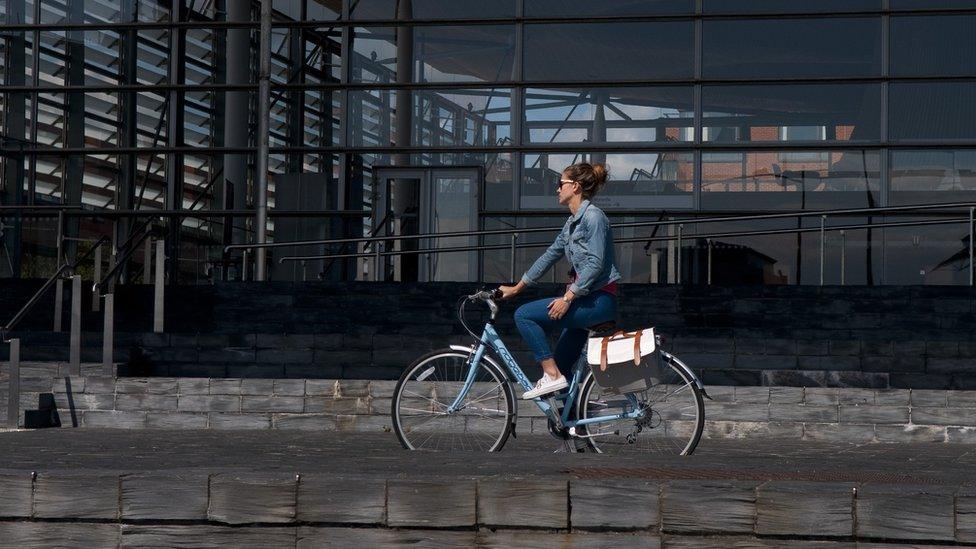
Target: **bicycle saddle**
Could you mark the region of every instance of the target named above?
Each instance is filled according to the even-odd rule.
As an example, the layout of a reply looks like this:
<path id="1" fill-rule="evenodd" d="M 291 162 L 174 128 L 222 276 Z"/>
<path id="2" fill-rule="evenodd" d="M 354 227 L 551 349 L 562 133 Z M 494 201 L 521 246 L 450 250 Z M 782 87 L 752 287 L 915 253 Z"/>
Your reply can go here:
<path id="1" fill-rule="evenodd" d="M 598 337 L 609 336 L 617 331 L 617 326 L 616 321 L 609 321 L 594 325 L 587 328 L 591 337 Z"/>

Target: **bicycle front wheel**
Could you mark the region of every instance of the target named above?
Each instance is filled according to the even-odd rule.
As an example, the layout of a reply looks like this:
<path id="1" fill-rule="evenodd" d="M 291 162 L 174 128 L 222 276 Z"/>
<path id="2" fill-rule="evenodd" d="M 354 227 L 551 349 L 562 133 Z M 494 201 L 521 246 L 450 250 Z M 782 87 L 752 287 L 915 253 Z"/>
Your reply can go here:
<path id="1" fill-rule="evenodd" d="M 621 419 L 587 425 L 584 431 L 591 449 L 599 453 L 618 454 L 637 454 L 641 453 L 660 454 L 689 455 L 693 453 L 700 439 L 704 425 L 704 404 L 702 392 L 690 376 L 668 360 L 660 383 L 640 392 L 631 393 L 637 404 L 636 408 L 627 397 L 604 389 L 597 384 L 593 375 L 589 373 L 581 386 L 578 414 L 581 419 L 611 416 L 640 409 L 644 411 L 643 417 L 635 419 Z"/>
<path id="2" fill-rule="evenodd" d="M 446 349 L 432 352 L 420 358 L 403 373 L 396 387 L 392 403 L 391 417 L 395 432 L 404 448 L 415 450 L 453 451 L 457 450 L 496 451 L 501 449 L 511 432 L 516 407 L 514 393 L 504 373 L 489 357 L 484 356 L 477 367 L 472 384 L 455 411 L 449 411 L 464 386 L 470 370 L 469 355 L 462 352 Z"/>

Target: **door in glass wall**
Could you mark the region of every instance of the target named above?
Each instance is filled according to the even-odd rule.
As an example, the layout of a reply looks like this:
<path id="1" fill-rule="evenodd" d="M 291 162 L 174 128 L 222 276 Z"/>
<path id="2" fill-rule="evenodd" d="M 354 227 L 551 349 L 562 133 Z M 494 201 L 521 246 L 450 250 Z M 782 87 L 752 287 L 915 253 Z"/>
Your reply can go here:
<path id="1" fill-rule="evenodd" d="M 377 168 L 376 172 L 378 184 L 373 219 L 376 235 L 405 236 L 423 234 L 474 231 L 478 229 L 479 190 L 481 182 L 481 170 L 477 168 Z M 384 256 L 380 259 L 375 280 L 410 281 L 473 281 L 479 278 L 478 254 L 475 250 L 439 253 L 424 253 L 429 250 L 476 246 L 479 240 L 474 235 L 444 238 L 406 239 L 384 244 L 381 250 L 405 252 L 400 254 Z M 369 264 L 376 265 L 376 260 L 369 260 Z"/>

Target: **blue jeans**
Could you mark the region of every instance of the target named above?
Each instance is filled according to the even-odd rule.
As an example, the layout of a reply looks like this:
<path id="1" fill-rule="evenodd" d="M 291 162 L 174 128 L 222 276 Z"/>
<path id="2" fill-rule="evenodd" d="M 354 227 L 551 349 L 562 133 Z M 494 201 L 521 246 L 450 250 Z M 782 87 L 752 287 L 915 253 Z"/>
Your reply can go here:
<path id="1" fill-rule="evenodd" d="M 548 315 L 548 304 L 557 298 L 546 298 L 533 301 L 518 308 L 515 314 L 515 323 L 524 340 L 528 343 L 538 361 L 554 358 L 562 374 L 568 377 L 580 356 L 588 336 L 587 327 L 616 319 L 616 297 L 604 291 L 596 291 L 574 299 L 567 313 L 560 320 L 551 320 Z M 550 350 L 546 334 L 558 330 L 560 334 L 554 353 Z"/>

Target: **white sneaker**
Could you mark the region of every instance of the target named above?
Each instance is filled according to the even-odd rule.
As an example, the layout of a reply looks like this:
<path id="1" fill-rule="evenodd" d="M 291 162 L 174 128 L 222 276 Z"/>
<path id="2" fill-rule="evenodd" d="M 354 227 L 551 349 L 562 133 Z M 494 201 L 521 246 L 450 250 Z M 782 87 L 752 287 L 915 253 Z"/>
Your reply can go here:
<path id="1" fill-rule="evenodd" d="M 521 398 L 525 400 L 530 400 L 559 390 L 567 387 L 568 383 L 565 376 L 561 375 L 557 378 L 553 379 L 544 373 L 543 377 L 538 381 L 534 389 L 524 393 Z"/>

